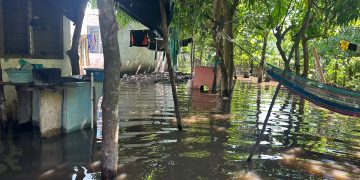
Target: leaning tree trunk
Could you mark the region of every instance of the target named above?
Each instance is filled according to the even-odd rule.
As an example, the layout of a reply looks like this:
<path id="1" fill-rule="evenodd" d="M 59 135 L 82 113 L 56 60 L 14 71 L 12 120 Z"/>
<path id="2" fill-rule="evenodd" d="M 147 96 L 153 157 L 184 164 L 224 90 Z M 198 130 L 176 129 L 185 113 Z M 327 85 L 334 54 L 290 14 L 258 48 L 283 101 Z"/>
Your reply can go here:
<path id="1" fill-rule="evenodd" d="M 78 13 L 77 20 L 75 23 L 75 27 L 72 40 L 72 44 L 71 49 L 67 51 L 67 55 L 69 56 L 71 64 L 72 70 L 72 75 L 78 75 L 80 74 L 79 55 L 78 50 L 81 33 L 82 26 L 85 12 L 86 7 L 88 0 L 81 0 L 80 10 Z"/>
<path id="2" fill-rule="evenodd" d="M 120 120 L 119 111 L 120 78 L 121 60 L 117 37 L 118 27 L 115 16 L 114 1 L 112 0 L 98 0 L 97 3 L 99 10 L 99 17 L 104 57 L 104 71 L 105 75 L 104 82 L 104 93 L 102 107 L 103 116 L 102 141 L 102 160 L 101 167 L 102 179 L 115 179 L 117 173 L 118 151 L 118 142 L 119 120 Z"/>
<path id="3" fill-rule="evenodd" d="M 290 72 L 291 70 L 290 65 L 290 61 L 291 59 L 287 57 L 285 52 L 282 47 L 282 40 L 285 38 L 275 35 L 277 34 L 274 34 L 277 40 L 276 42 L 276 46 L 281 56 L 285 66 L 284 68 L 285 70 Z"/>
<path id="4" fill-rule="evenodd" d="M 181 119 L 180 111 L 179 108 L 179 104 L 176 87 L 175 80 L 174 71 L 171 58 L 169 49 L 168 44 L 169 35 L 168 32 L 168 27 L 166 14 L 165 7 L 164 3 L 165 4 L 164 0 L 159 0 L 160 11 L 162 23 L 162 28 L 164 43 L 166 59 L 167 59 L 168 70 L 170 78 L 170 82 L 172 91 L 174 105 L 177 122 L 178 130 L 182 130 Z"/>
<path id="5" fill-rule="evenodd" d="M 285 66 L 285 70 L 290 71 L 291 71 L 290 62 L 294 53 L 294 51 L 298 48 L 300 41 L 305 35 L 306 30 L 308 29 L 309 23 L 311 16 L 311 10 L 314 4 L 313 0 L 309 0 L 307 10 L 304 17 L 301 28 L 300 28 L 295 37 L 293 46 L 288 56 L 289 57 L 287 57 L 283 48 L 282 47 L 282 42 L 287 32 L 289 32 L 291 26 L 287 28 L 284 32 L 280 32 L 281 28 L 277 28 L 277 30 L 274 34 L 277 40 L 276 43 L 277 48 L 284 62 Z"/>
<path id="6" fill-rule="evenodd" d="M 262 83 L 263 77 L 264 67 L 266 58 L 266 54 L 267 46 L 268 36 L 269 32 L 268 32 L 264 34 L 263 39 L 263 43 L 261 57 L 260 66 L 259 70 L 258 83 Z"/>
<path id="7" fill-rule="evenodd" d="M 303 77 L 307 78 L 309 73 L 309 51 L 307 43 L 307 39 L 304 35 L 302 38 L 302 41 L 303 52 L 304 60 L 304 66 L 302 76 Z"/>

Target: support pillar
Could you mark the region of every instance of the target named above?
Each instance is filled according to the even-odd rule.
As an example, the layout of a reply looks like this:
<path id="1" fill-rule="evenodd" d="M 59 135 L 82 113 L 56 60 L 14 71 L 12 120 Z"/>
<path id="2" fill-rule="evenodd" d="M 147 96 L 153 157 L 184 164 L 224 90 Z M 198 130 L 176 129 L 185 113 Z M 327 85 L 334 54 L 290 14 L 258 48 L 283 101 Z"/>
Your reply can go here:
<path id="1" fill-rule="evenodd" d="M 62 111 L 63 91 L 45 90 L 41 90 L 39 96 L 39 110 L 40 124 L 39 122 L 40 128 L 41 136 L 45 138 L 60 134 L 61 132 L 61 125 Z"/>

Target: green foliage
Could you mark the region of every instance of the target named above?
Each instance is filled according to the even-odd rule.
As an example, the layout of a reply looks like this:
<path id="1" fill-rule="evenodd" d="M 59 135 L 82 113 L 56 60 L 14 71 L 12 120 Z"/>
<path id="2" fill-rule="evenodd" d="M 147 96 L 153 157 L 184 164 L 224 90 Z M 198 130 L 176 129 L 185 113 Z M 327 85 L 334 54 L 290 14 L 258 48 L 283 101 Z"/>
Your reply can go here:
<path id="1" fill-rule="evenodd" d="M 335 5 L 334 8 L 335 13 L 334 18 L 339 25 L 348 25 L 349 23 L 353 23 L 360 18 L 360 1 L 358 0 L 337 0 Z"/>
<path id="2" fill-rule="evenodd" d="M 117 22 L 120 27 L 121 29 L 121 27 L 125 27 L 131 23 L 131 22 L 135 22 L 136 21 L 132 18 L 119 8 L 117 8 L 116 13 L 116 20 Z"/>
<path id="3" fill-rule="evenodd" d="M 360 32 L 360 25 L 355 25 L 347 27 L 337 28 L 335 33 L 331 37 L 312 43 L 312 45 L 318 49 L 320 57 L 323 59 L 322 63 L 326 73 L 326 77 L 328 81 L 332 82 L 344 87 L 360 91 L 360 57 L 354 52 L 348 51 L 344 51 L 340 50 L 339 45 L 339 40 L 345 40 L 350 41 L 356 43 L 360 43 L 360 38 L 358 35 Z"/>
<path id="4" fill-rule="evenodd" d="M 116 5 L 116 20 L 118 24 L 121 27 L 119 28 L 127 26 L 130 23 L 136 21 L 128 15 L 123 11 Z M 95 9 L 97 8 L 97 3 L 96 1 L 98 0 L 89 0 L 89 2 L 90 8 Z"/>
<path id="5" fill-rule="evenodd" d="M 340 40 L 342 39 L 360 44 L 359 36 L 360 1 L 356 0 L 313 0 L 314 4 L 311 13 L 309 24 L 305 31 L 305 35 L 310 51 L 310 71 L 314 72 L 311 78 L 316 79 L 317 77 L 311 51 L 312 47 L 317 47 L 325 70 L 328 81 L 332 82 L 345 87 L 359 90 L 360 72 L 360 63 L 359 56 L 351 52 L 343 52 L 339 50 L 338 45 Z M 307 9 L 308 0 L 242 0 L 237 9 L 233 21 L 228 23 L 233 23 L 234 40 L 235 44 L 234 53 L 234 64 L 247 71 L 251 63 L 257 66 L 261 57 L 261 49 L 263 41 L 263 36 L 267 33 L 274 31 L 276 27 L 282 26 L 282 31 L 291 26 L 291 30 L 285 35 L 282 44 L 284 51 L 288 54 L 294 42 L 294 38 L 299 31 Z M 194 37 L 196 46 L 195 55 L 197 60 L 196 64 L 209 65 L 213 65 L 214 61 L 213 57 L 215 50 L 212 36 L 213 0 L 205 0 L 201 1 L 193 0 L 186 0 L 182 1 L 175 1 L 175 11 L 172 26 L 179 29 L 180 38 L 185 38 Z M 276 38 L 270 33 L 268 40 L 268 45 L 266 53 L 267 62 L 283 67 L 284 66 L 276 46 Z M 300 46 L 300 52 L 301 66 L 303 66 L 303 61 L 302 46 Z"/>
<path id="6" fill-rule="evenodd" d="M 97 0 L 89 0 L 90 8 L 95 9 L 97 8 Z"/>

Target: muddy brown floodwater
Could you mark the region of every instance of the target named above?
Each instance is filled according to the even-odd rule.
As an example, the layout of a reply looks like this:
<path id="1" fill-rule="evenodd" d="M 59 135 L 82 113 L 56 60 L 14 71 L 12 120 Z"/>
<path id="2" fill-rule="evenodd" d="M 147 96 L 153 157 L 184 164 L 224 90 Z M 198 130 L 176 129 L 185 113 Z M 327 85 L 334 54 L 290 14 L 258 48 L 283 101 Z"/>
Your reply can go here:
<path id="1" fill-rule="evenodd" d="M 260 131 L 275 88 L 271 86 L 259 86 L 250 82 L 237 81 L 231 101 L 226 101 L 214 95 L 204 94 L 189 89 L 187 84 L 179 84 L 178 87 L 181 113 L 183 118 L 184 131 L 178 132 L 174 122 L 174 109 L 172 101 L 171 88 L 169 84 L 123 84 L 121 90 L 121 114 L 119 148 L 119 179 L 265 179 L 360 179 L 360 119 L 340 115 L 318 107 L 300 98 L 285 89 L 281 90 L 257 154 L 251 163 L 246 162 L 250 149 L 255 142 Z M 101 146 L 99 142 L 91 143 L 91 130 L 87 130 L 49 139 L 41 139 L 38 130 L 34 128 L 26 131 L 11 130 L 0 142 L 0 179 L 99 179 L 100 154 Z"/>

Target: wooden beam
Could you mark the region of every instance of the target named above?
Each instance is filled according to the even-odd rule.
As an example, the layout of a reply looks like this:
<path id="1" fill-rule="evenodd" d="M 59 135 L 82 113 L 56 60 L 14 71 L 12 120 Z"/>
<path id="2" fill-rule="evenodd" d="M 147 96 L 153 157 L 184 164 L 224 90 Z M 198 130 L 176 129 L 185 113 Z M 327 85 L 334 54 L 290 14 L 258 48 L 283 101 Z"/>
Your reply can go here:
<path id="1" fill-rule="evenodd" d="M 4 13 L 3 8 L 3 0 L 0 0 L 0 57 L 4 57 L 4 22 L 3 11 Z"/>
<path id="2" fill-rule="evenodd" d="M 168 68 L 173 97 L 175 112 L 176 118 L 177 120 L 178 130 L 182 130 L 181 119 L 179 108 L 179 104 L 177 94 L 175 80 L 174 74 L 174 70 L 171 61 L 172 63 L 168 45 L 168 40 L 169 36 L 168 31 L 167 18 L 164 4 L 163 0 L 159 0 L 160 10 L 161 17 L 162 21 L 162 28 L 164 43 L 165 49 L 164 51 L 166 55 Z"/>

